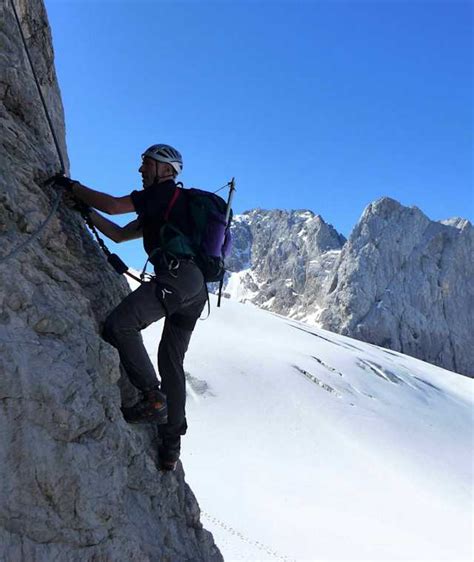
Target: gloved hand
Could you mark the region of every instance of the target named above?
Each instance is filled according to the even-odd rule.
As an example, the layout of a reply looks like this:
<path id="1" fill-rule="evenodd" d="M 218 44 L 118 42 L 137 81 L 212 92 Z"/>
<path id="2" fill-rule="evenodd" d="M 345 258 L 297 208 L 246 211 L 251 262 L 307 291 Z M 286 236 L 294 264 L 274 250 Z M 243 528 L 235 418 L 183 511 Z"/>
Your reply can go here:
<path id="1" fill-rule="evenodd" d="M 70 207 L 74 210 L 78 211 L 84 217 L 88 215 L 89 215 L 92 210 L 92 208 L 84 202 L 77 199 L 74 199 L 74 203 L 72 207 Z"/>
<path id="2" fill-rule="evenodd" d="M 78 184 L 79 182 L 75 180 L 73 180 L 61 174 L 57 174 L 50 179 L 57 185 L 66 189 L 71 192 L 73 184 Z"/>
<path id="3" fill-rule="evenodd" d="M 82 201 L 73 195 L 72 192 L 65 192 L 63 198 L 64 196 L 64 201 L 67 207 L 73 210 L 80 212 L 83 217 L 89 214 L 92 210 L 92 208 Z"/>

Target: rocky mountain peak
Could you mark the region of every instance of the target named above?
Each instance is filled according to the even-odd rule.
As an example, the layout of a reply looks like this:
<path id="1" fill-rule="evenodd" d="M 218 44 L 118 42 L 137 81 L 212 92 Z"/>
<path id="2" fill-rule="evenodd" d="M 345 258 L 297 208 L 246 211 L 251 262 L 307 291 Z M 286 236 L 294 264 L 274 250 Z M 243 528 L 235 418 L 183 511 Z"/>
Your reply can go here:
<path id="1" fill-rule="evenodd" d="M 230 274 L 225 285 L 228 294 L 242 300 L 249 300 L 264 308 L 318 325 L 324 328 L 409 354 L 461 373 L 474 375 L 474 347 L 469 323 L 474 314 L 474 289 L 471 280 L 474 276 L 473 226 L 466 219 L 456 218 L 438 222 L 430 220 L 418 207 L 408 207 L 389 197 L 382 197 L 367 206 L 347 240 L 311 210 L 284 211 L 256 209 L 245 213 L 234 225 L 235 248 L 229 263 Z"/>
<path id="2" fill-rule="evenodd" d="M 454 217 L 450 218 L 439 221 L 442 224 L 447 226 L 451 226 L 460 230 L 467 230 L 472 229 L 472 224 L 469 220 L 459 217 Z"/>
<path id="3" fill-rule="evenodd" d="M 367 206 L 353 230 L 349 239 L 351 243 L 357 242 L 360 246 L 366 240 L 371 240 L 378 239 L 385 236 L 395 236 L 396 240 L 402 238 L 405 229 L 422 228 L 430 222 L 428 218 L 416 207 L 407 207 L 402 205 L 397 201 L 388 197 L 382 197 Z"/>
<path id="4" fill-rule="evenodd" d="M 234 242 L 232 255 L 227 262 L 229 271 L 236 274 L 228 277 L 225 288 L 228 294 L 238 295 L 241 300 L 250 300 L 263 307 L 296 317 L 300 314 L 302 305 L 301 295 L 312 286 L 311 293 L 319 292 L 333 263 L 345 242 L 345 238 L 340 234 L 320 216 L 307 209 L 293 210 L 271 210 L 255 209 L 235 217 L 232 229 Z M 318 263 L 320 265 L 317 283 L 313 274 Z"/>
<path id="5" fill-rule="evenodd" d="M 418 207 L 405 207 L 391 198 L 382 198 L 367 207 L 343 249 L 318 319 L 322 327 L 408 354 L 460 373 L 473 375 L 473 349 L 469 326 L 474 310 L 474 291 L 470 280 L 473 276 L 474 232 L 467 220 L 456 221 L 454 225 L 431 221 Z"/>

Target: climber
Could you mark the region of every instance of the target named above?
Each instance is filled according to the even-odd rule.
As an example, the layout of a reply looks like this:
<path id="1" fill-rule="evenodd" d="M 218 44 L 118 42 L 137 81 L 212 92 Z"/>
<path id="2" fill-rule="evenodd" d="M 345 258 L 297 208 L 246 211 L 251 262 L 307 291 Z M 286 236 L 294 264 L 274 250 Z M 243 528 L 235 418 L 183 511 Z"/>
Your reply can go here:
<path id="1" fill-rule="evenodd" d="M 160 468 L 174 471 L 180 454 L 181 435 L 186 434 L 187 424 L 185 414 L 185 378 L 183 362 L 193 330 L 207 299 L 207 292 L 203 275 L 192 258 L 183 258 L 160 251 L 165 219 L 185 235 L 192 235 L 185 197 L 176 197 L 178 190 L 174 179 L 183 169 L 182 155 L 170 145 L 158 144 L 150 147 L 143 153 L 139 172 L 142 177 L 143 191 L 134 191 L 125 197 L 116 197 L 93 190 L 76 181 L 63 177 L 57 179 L 57 183 L 67 188 L 70 194 L 81 203 L 111 215 L 136 212 L 138 217 L 124 227 L 119 226 L 94 210 L 90 211 L 90 219 L 101 232 L 116 243 L 143 237 L 143 244 L 156 273 L 152 280 L 144 282 L 115 308 L 106 319 L 103 331 L 103 338 L 118 349 L 121 362 L 132 384 L 141 391 L 142 397 L 134 406 L 121 408 L 125 419 L 128 423 L 153 422 L 160 424 L 159 430 L 162 441 L 159 448 Z M 140 331 L 161 318 L 166 318 L 158 352 L 158 367 L 161 378 L 161 386 L 143 343 Z"/>

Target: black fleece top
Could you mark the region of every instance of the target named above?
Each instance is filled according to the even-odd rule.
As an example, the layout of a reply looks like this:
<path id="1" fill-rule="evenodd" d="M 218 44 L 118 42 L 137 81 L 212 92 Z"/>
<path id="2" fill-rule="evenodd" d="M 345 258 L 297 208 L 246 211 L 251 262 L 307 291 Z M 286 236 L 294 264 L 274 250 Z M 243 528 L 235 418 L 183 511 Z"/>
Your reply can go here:
<path id="1" fill-rule="evenodd" d="M 160 246 L 160 230 L 164 222 L 164 216 L 174 194 L 176 189 L 179 189 L 179 195 L 174 204 L 168 218 L 168 222 L 170 222 L 186 235 L 190 235 L 190 220 L 186 194 L 186 190 L 176 187 L 174 180 L 168 180 L 159 184 L 155 183 L 143 190 L 135 190 L 130 195 L 138 217 L 140 226 L 143 230 L 143 242 L 144 248 L 148 255 L 154 250 Z"/>

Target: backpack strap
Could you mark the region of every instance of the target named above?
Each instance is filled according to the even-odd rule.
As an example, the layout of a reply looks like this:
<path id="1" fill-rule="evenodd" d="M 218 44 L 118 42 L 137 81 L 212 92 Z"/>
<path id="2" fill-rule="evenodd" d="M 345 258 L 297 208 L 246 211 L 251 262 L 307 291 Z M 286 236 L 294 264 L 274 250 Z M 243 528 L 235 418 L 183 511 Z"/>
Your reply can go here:
<path id="1" fill-rule="evenodd" d="M 169 255 L 174 261 L 179 261 L 179 257 L 188 256 L 194 256 L 195 252 L 193 249 L 187 236 L 184 235 L 179 228 L 169 221 L 170 214 L 176 202 L 181 195 L 183 184 L 178 181 L 174 192 L 163 215 L 163 223 L 159 231 L 160 241 L 160 246 L 157 250 Z M 172 239 L 165 240 L 165 233 L 172 233 Z"/>
<path id="2" fill-rule="evenodd" d="M 180 194 L 180 189 L 177 184 L 176 187 L 166 210 L 164 214 L 164 221 L 168 221 L 170 213 L 176 202 Z"/>

